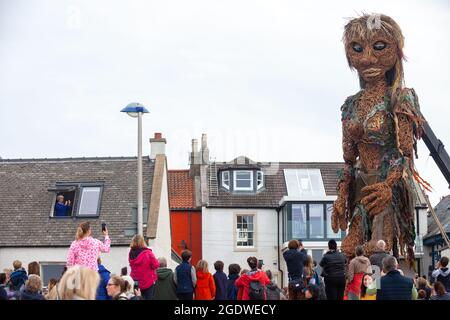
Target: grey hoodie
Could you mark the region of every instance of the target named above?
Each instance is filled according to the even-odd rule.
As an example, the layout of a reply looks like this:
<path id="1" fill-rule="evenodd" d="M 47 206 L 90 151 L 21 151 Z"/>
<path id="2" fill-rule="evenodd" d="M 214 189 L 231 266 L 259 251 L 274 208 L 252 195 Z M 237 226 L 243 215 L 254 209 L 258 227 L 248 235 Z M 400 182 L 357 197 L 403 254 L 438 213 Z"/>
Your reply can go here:
<path id="1" fill-rule="evenodd" d="M 444 286 L 445 287 L 447 292 L 450 292 L 450 268 L 447 267 L 443 268 L 437 269 L 432 272 L 432 277 L 435 278 L 436 281 L 440 281 Z"/>
<path id="2" fill-rule="evenodd" d="M 440 274 L 443 277 L 448 277 L 446 276 L 450 275 L 450 268 L 439 268 L 441 269 L 437 269 L 432 272 L 432 277 L 437 278 Z"/>
<path id="3" fill-rule="evenodd" d="M 348 269 L 348 281 L 350 282 L 352 281 L 355 274 L 371 272 L 371 265 L 370 261 L 367 257 L 363 256 L 357 256 L 351 260 Z"/>

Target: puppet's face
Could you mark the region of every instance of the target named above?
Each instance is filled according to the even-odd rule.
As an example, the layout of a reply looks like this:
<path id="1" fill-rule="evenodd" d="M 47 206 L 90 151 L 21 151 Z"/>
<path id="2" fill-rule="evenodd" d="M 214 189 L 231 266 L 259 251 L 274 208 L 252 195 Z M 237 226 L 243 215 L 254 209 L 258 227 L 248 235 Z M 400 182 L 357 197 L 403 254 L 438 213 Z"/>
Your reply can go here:
<path id="1" fill-rule="evenodd" d="M 370 83 L 384 79 L 385 73 L 395 66 L 395 64 L 398 59 L 396 43 L 389 37 L 380 32 L 376 32 L 368 39 L 361 39 L 355 38 L 348 42 L 346 49 L 346 53 L 350 63 L 358 72 L 365 82 Z"/>

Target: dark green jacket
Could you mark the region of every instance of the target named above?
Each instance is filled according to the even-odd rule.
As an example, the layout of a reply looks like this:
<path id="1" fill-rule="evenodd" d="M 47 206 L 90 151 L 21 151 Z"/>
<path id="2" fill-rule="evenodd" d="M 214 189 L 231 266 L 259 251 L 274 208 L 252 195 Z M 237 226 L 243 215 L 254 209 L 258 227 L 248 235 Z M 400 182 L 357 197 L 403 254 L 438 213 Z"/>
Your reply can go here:
<path id="1" fill-rule="evenodd" d="M 157 280 L 155 286 L 153 300 L 177 300 L 176 290 L 176 286 L 173 279 L 173 271 L 168 268 L 160 268 L 156 270 L 157 274 Z"/>

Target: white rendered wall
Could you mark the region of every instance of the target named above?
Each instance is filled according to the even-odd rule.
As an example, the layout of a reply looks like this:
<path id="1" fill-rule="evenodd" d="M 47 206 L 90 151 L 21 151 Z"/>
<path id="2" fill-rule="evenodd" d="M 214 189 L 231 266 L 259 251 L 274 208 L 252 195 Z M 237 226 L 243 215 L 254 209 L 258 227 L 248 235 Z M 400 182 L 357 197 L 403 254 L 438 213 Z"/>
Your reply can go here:
<path id="1" fill-rule="evenodd" d="M 265 209 L 239 209 L 207 208 L 203 207 L 202 212 L 202 245 L 203 259 L 208 262 L 210 272 L 215 272 L 213 265 L 215 261 L 220 260 L 224 262 L 225 266 L 224 271 L 228 274 L 228 266 L 232 263 L 236 263 L 240 265 L 242 269 L 248 269 L 247 258 L 253 256 L 263 260 L 264 264 L 263 270 L 270 269 L 276 278 L 278 273 L 277 256 L 277 214 L 275 210 Z M 243 214 L 255 214 L 256 220 L 255 224 L 256 238 L 256 244 L 255 249 L 250 249 L 243 251 L 241 249 L 235 250 L 234 243 L 234 234 L 236 226 L 234 224 L 234 216 L 236 213 Z"/>

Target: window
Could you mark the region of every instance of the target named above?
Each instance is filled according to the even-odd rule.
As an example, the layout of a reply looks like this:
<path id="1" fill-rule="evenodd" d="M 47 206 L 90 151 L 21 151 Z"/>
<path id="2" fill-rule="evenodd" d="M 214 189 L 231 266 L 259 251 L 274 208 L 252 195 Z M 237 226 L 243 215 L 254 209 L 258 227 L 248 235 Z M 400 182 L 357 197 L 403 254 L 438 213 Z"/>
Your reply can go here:
<path id="1" fill-rule="evenodd" d="M 338 239 L 342 239 L 345 232 L 341 231 L 335 234 L 331 228 L 331 221 L 332 203 L 308 203 L 288 203 L 283 209 L 284 228 L 283 233 L 283 241 L 288 241 L 293 238 L 297 239 L 318 241 L 316 240 Z"/>
<path id="2" fill-rule="evenodd" d="M 60 218 L 76 216 L 89 217 L 95 217 L 99 216 L 102 191 L 103 187 L 101 185 L 88 183 L 57 183 L 56 186 L 47 190 L 54 193 L 50 215 L 51 217 Z"/>
<path id="3" fill-rule="evenodd" d="M 288 196 L 297 197 L 301 198 L 315 196 L 313 197 L 326 196 L 324 187 L 321 175 L 320 169 L 285 169 L 284 172 L 285 176 L 285 180 L 288 192 Z"/>
<path id="4" fill-rule="evenodd" d="M 251 171 L 234 171 L 234 190 L 241 191 L 253 191 L 253 172 Z"/>
<path id="5" fill-rule="evenodd" d="M 258 171 L 257 174 L 257 190 L 260 190 L 264 185 L 264 173 L 262 171 Z"/>
<path id="6" fill-rule="evenodd" d="M 89 216 L 94 216 L 98 215 L 99 211 L 100 197 L 101 191 L 101 187 L 82 187 L 81 192 L 81 197 L 79 210 L 78 215 Z"/>
<path id="7" fill-rule="evenodd" d="M 61 278 L 66 262 L 47 262 L 49 263 L 44 262 L 40 262 L 41 272 L 41 276 L 44 287 L 48 284 L 49 280 L 53 278 L 58 280 Z"/>
<path id="8" fill-rule="evenodd" d="M 236 247 L 254 247 L 254 215 L 236 215 Z"/>
<path id="9" fill-rule="evenodd" d="M 73 208 L 75 201 L 77 189 L 78 187 L 75 185 L 57 185 L 54 187 L 47 190 L 55 193 L 53 198 L 50 216 L 55 217 L 71 217 L 74 211 Z"/>
<path id="10" fill-rule="evenodd" d="M 307 227 L 306 221 L 307 213 L 306 208 L 306 204 L 293 204 L 292 207 L 292 214 L 291 218 L 292 226 L 292 238 L 301 239 L 306 238 L 307 234 L 306 225 Z"/>
<path id="11" fill-rule="evenodd" d="M 223 171 L 222 174 L 222 186 L 228 190 L 230 189 L 230 172 L 228 171 Z"/>
<path id="12" fill-rule="evenodd" d="M 137 234 L 137 215 L 138 207 L 137 205 L 133 205 L 131 209 L 132 221 L 132 225 L 131 225 L 124 230 L 124 232 L 125 236 L 130 237 L 131 237 Z M 148 205 L 145 203 L 143 203 L 143 225 L 144 229 L 147 225 L 148 221 Z"/>
<path id="13" fill-rule="evenodd" d="M 323 204 L 310 204 L 309 207 L 309 220 L 310 238 L 323 238 L 325 237 L 324 228 L 324 208 Z"/>

